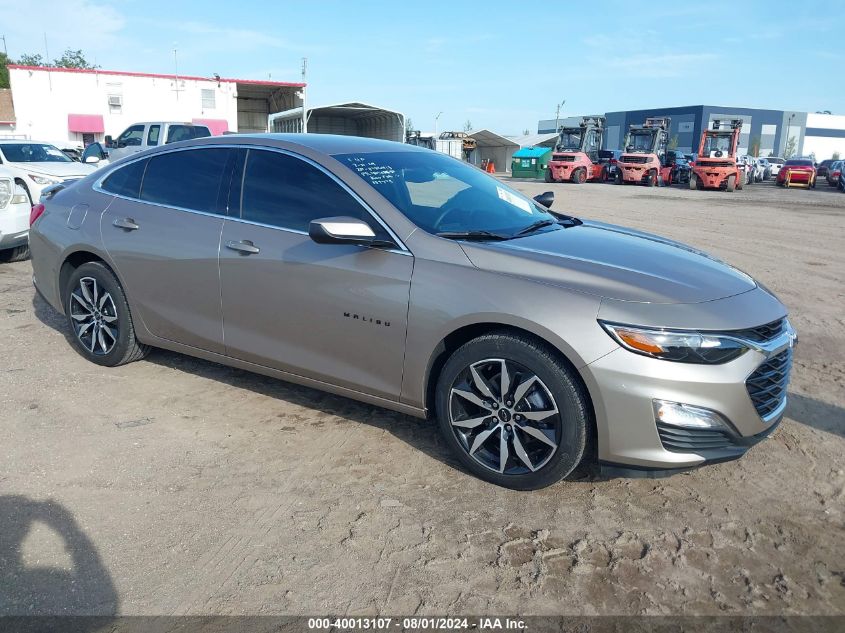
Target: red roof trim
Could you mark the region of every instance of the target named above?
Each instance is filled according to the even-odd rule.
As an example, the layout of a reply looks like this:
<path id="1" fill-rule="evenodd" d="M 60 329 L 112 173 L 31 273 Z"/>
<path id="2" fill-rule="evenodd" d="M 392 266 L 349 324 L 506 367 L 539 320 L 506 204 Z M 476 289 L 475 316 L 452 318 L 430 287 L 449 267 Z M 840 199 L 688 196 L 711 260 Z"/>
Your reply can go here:
<path id="1" fill-rule="evenodd" d="M 96 69 L 63 68 L 40 66 L 31 66 L 12 64 L 8 64 L 6 68 L 24 70 L 75 73 L 84 74 L 98 74 L 116 76 L 124 76 L 148 78 L 177 79 L 177 75 L 119 71 Z M 250 85 L 257 85 L 283 87 L 306 87 L 305 83 L 289 82 L 280 82 L 265 80 L 259 80 L 228 78 L 203 77 L 184 75 L 178 75 L 178 79 L 198 81 L 216 81 L 230 83 L 238 83 Z"/>

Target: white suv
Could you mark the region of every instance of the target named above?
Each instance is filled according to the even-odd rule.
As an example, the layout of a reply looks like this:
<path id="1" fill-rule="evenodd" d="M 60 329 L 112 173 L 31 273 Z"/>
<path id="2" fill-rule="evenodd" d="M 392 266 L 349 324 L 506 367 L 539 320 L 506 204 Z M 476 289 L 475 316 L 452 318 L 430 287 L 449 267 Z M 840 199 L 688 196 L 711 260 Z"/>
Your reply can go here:
<path id="1" fill-rule="evenodd" d="M 49 143 L 21 140 L 0 140 L 0 162 L 13 176 L 14 182 L 22 186 L 28 196 L 30 205 L 38 201 L 43 188 L 72 179 L 82 178 L 94 171 L 95 167 L 72 160 L 59 149 Z"/>
<path id="2" fill-rule="evenodd" d="M 7 170 L 0 167 L 0 262 L 19 261 L 25 259 L 29 256 L 28 236 L 29 230 L 29 221 L 31 206 L 23 187 L 15 183 L 14 175 Z"/>

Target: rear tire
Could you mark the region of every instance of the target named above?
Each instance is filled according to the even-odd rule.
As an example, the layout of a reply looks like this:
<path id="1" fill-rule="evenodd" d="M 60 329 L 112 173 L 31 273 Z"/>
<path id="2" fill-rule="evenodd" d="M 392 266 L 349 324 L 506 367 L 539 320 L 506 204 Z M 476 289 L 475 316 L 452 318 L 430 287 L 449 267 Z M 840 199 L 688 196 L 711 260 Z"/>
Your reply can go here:
<path id="1" fill-rule="evenodd" d="M 623 175 L 620 169 L 617 168 L 614 179 L 615 184 L 620 185 L 624 184 L 624 180 Z"/>
<path id="2" fill-rule="evenodd" d="M 148 354 L 149 347 L 137 341 L 129 306 L 124 292 L 118 280 L 109 268 L 101 262 L 90 262 L 82 265 L 73 273 L 63 293 L 65 309 L 74 349 L 89 361 L 104 366 L 113 367 L 139 360 Z"/>
<path id="3" fill-rule="evenodd" d="M 735 190 L 736 186 L 736 176 L 734 175 L 730 175 L 729 177 L 728 175 L 726 189 L 728 192 L 732 192 Z"/>
<path id="4" fill-rule="evenodd" d="M 436 414 L 444 439 L 463 466 L 478 477 L 497 485 L 518 490 L 531 490 L 545 487 L 571 474 L 579 464 L 587 451 L 591 416 L 586 395 L 575 373 L 547 346 L 527 336 L 501 332 L 482 336 L 467 343 L 454 352 L 442 370 L 436 386 Z"/>
<path id="5" fill-rule="evenodd" d="M 583 168 L 578 168 L 574 170 L 570 178 L 571 182 L 575 184 L 582 184 L 586 182 L 586 170 Z"/>
<path id="6" fill-rule="evenodd" d="M 650 170 L 647 176 L 646 181 L 646 185 L 650 187 L 657 186 L 658 182 L 658 178 L 656 170 Z"/>
<path id="7" fill-rule="evenodd" d="M 555 182 L 554 178 L 552 177 L 552 173 L 550 168 L 547 167 L 545 171 L 544 179 L 546 183 L 551 183 Z"/>
<path id="8" fill-rule="evenodd" d="M 698 179 L 697 175 L 693 173 L 693 174 L 690 175 L 689 182 L 689 189 L 691 190 L 695 190 L 699 188 L 698 183 Z"/>
<path id="9" fill-rule="evenodd" d="M 9 263 L 24 261 L 30 257 L 30 249 L 28 244 L 1 251 L 0 252 L 0 262 Z"/>

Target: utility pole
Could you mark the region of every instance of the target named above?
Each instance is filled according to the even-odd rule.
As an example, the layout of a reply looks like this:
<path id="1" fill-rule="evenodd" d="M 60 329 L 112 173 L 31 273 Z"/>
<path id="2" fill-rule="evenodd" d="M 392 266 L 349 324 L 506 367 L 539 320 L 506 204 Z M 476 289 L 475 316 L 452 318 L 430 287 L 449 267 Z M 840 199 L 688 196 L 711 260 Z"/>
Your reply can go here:
<path id="1" fill-rule="evenodd" d="M 559 132 L 559 122 L 560 112 L 566 102 L 564 99 L 561 103 L 557 104 L 556 108 L 555 131 L 556 133 Z"/>
<path id="2" fill-rule="evenodd" d="M 443 113 L 441 110 L 434 118 L 434 138 L 436 139 L 438 138 L 437 134 L 437 130 L 438 120 Z"/>
<path id="3" fill-rule="evenodd" d="M 307 85 L 306 87 L 307 58 L 303 57 L 302 60 L 301 72 L 302 92 L 302 120 L 301 125 L 302 129 L 302 133 L 307 133 L 307 108 L 306 93 Z"/>
<path id="4" fill-rule="evenodd" d="M 179 93 L 181 89 L 179 85 L 178 64 L 178 47 L 175 41 L 173 50 L 174 56 L 174 70 L 175 76 L 174 91 L 176 96 L 176 100 L 179 101 Z"/>
<path id="5" fill-rule="evenodd" d="M 8 53 L 6 44 L 6 40 L 5 35 L 1 36 L 0 35 L 0 39 L 1 37 L 3 41 L 3 47 L 4 53 L 8 58 Z"/>

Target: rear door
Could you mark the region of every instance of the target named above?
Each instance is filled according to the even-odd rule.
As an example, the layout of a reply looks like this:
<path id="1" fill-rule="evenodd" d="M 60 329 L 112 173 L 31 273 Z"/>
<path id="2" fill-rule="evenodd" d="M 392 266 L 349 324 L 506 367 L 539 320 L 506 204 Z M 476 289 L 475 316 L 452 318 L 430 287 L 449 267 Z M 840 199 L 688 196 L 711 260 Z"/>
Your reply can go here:
<path id="1" fill-rule="evenodd" d="M 287 153 L 261 149 L 248 150 L 242 181 L 234 177 L 233 193 L 242 184 L 242 190 L 232 194 L 242 201 L 240 215 L 226 220 L 221 241 L 220 266 L 226 351 L 232 357 L 398 401 L 401 386 L 408 305 L 413 256 L 401 247 L 391 250 L 336 244 L 315 244 L 306 233 L 311 220 L 324 217 L 350 216 L 365 220 L 381 239 L 394 239 L 351 191 L 314 163 Z"/>
<path id="2" fill-rule="evenodd" d="M 157 154 L 148 159 L 133 162 L 110 175 L 102 184 L 104 191 L 118 194 L 101 218 L 101 230 L 105 247 L 117 268 L 134 311 L 154 336 L 217 353 L 224 352 L 218 266 L 218 251 L 235 151 L 228 148 L 205 147 Z M 123 181 L 129 181 L 129 186 L 121 186 Z"/>

